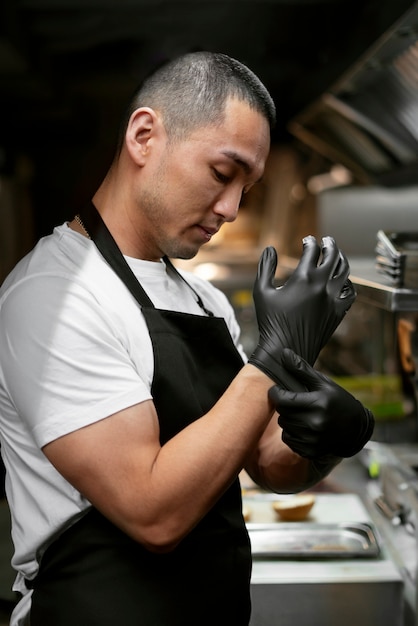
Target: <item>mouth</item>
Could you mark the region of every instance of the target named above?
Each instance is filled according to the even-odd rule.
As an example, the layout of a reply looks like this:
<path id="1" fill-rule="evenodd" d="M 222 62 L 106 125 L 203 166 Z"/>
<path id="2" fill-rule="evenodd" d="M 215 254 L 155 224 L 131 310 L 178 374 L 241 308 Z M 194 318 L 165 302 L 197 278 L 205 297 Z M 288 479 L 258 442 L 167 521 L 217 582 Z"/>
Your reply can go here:
<path id="1" fill-rule="evenodd" d="M 214 235 L 218 232 L 219 228 L 213 228 L 206 226 L 201 225 L 197 225 L 197 226 L 201 233 L 205 241 L 210 241 L 213 236 Z"/>

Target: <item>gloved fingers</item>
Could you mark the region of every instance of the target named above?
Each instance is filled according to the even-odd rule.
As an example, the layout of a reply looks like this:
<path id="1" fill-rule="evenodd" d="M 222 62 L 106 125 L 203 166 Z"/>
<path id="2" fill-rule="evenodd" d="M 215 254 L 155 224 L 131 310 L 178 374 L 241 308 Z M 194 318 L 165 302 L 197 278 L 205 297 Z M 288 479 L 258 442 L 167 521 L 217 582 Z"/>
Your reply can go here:
<path id="1" fill-rule="evenodd" d="M 354 293 L 354 289 L 350 280 L 349 281 L 350 269 L 348 260 L 344 253 L 339 249 L 339 255 L 338 262 L 333 273 L 332 280 L 330 284 L 336 297 L 341 298 L 348 298 Z"/>
<path id="2" fill-rule="evenodd" d="M 327 293 L 337 300 L 337 311 L 342 314 L 348 311 L 355 299 L 356 293 L 350 279 L 349 281 L 350 268 L 348 260 L 344 254 L 337 246 L 332 237 L 324 237 L 322 240 L 322 261 L 319 269 L 324 273 L 324 278 L 327 282 Z M 341 301 L 341 306 L 338 305 Z"/>
<path id="3" fill-rule="evenodd" d="M 285 348 L 282 353 L 281 358 L 281 363 L 286 370 L 309 391 L 316 390 L 323 382 L 323 376 L 318 372 L 306 361 L 292 350 L 289 348 Z M 298 402 L 305 399 L 303 398 L 295 398 Z M 295 394 L 299 396 L 301 394 Z"/>
<path id="4" fill-rule="evenodd" d="M 347 278 L 341 290 L 340 294 L 340 298 L 341 300 L 345 300 L 347 303 L 350 302 L 350 307 L 356 298 L 357 294 L 353 284 L 349 278 Z"/>
<path id="5" fill-rule="evenodd" d="M 283 429 L 282 434 L 282 439 L 285 444 L 298 455 L 310 459 L 319 456 L 318 451 L 322 452 L 322 445 L 318 442 L 318 438 L 314 436 L 310 437 L 308 432 L 303 433 L 303 436 L 295 436 Z"/>
<path id="6" fill-rule="evenodd" d="M 343 307 L 346 312 L 349 309 L 356 297 L 356 293 L 353 285 L 349 278 L 350 268 L 348 260 L 344 253 L 336 248 L 338 251 L 338 259 L 332 274 L 332 280 L 329 281 L 328 286 L 328 291 L 336 298 L 344 301 Z M 327 238 L 332 241 L 332 238 Z M 326 247 L 324 251 L 325 254 Z"/>
<path id="7" fill-rule="evenodd" d="M 275 386 L 270 388 L 268 392 L 268 396 L 270 400 L 276 407 L 278 411 L 280 411 L 280 407 L 289 411 L 299 411 L 299 405 L 304 407 L 309 400 L 309 392 L 305 391 L 297 391 L 289 390 L 280 385 Z"/>
<path id="8" fill-rule="evenodd" d="M 324 236 L 321 241 L 321 246 L 322 258 L 319 266 L 319 270 L 326 280 L 332 279 L 335 275 L 341 262 L 340 251 L 334 239 L 329 236 Z"/>
<path id="9" fill-rule="evenodd" d="M 309 458 L 316 458 L 321 455 L 326 454 L 329 450 L 329 438 L 325 429 L 324 431 L 324 420 L 320 413 L 314 411 L 312 414 L 304 412 L 299 413 L 295 420 L 295 416 L 280 415 L 277 422 L 282 429 L 282 439 L 290 448 L 301 456 Z"/>
<path id="10" fill-rule="evenodd" d="M 317 242 L 315 237 L 309 235 L 303 239 L 303 249 L 301 258 L 295 271 L 293 275 L 302 276 L 307 276 L 312 268 L 316 268 L 320 255 L 321 250 Z"/>
<path id="11" fill-rule="evenodd" d="M 273 283 L 277 266 L 277 253 L 273 246 L 269 246 L 264 249 L 262 253 L 258 264 L 257 275 L 254 287 L 254 293 L 266 290 L 269 288 L 274 288 L 274 283 Z"/>
<path id="12" fill-rule="evenodd" d="M 350 268 L 348 260 L 344 253 L 340 250 L 338 250 L 338 259 L 332 275 L 333 281 L 338 291 L 341 291 L 342 287 L 349 276 L 350 272 Z"/>
<path id="13" fill-rule="evenodd" d="M 356 290 L 350 280 L 351 279 L 347 279 L 344 284 L 342 288 L 339 297 L 335 300 L 336 312 L 342 317 L 346 314 L 351 307 L 355 300 L 357 296 Z"/>
<path id="14" fill-rule="evenodd" d="M 323 374 L 317 371 L 291 349 L 285 348 L 282 353 L 281 358 L 281 363 L 285 370 L 291 375 L 291 379 L 295 380 L 303 391 L 297 391 L 287 390 L 277 385 L 269 389 L 268 394 L 269 399 L 275 406 L 278 412 L 285 410 L 288 415 L 294 415 L 302 409 L 302 411 L 309 411 L 314 402 L 321 407 L 325 396 L 325 389 L 338 386 Z"/>
<path id="15" fill-rule="evenodd" d="M 284 411 L 278 414 L 277 421 L 279 425 L 289 436 L 296 437 L 303 433 L 303 435 L 309 433 L 311 428 L 306 419 L 306 414 L 298 408 L 293 410 L 286 407 Z"/>

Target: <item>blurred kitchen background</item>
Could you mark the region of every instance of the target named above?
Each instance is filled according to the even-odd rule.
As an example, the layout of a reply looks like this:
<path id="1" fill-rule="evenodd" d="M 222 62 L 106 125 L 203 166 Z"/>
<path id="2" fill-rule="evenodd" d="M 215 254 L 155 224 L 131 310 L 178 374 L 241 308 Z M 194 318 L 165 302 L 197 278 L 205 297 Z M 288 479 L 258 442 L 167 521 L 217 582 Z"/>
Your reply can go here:
<path id="1" fill-rule="evenodd" d="M 407 509 L 414 515 L 414 506 L 401 499 L 399 486 L 418 463 L 414 448 L 418 442 L 417 378 L 418 336 L 418 3 L 407 0 L 4 0 L 0 6 L 0 282 L 37 239 L 74 214 L 91 197 L 111 161 L 123 106 L 138 83 L 156 65 L 183 52 L 206 49 L 224 52 L 241 60 L 257 73 L 269 89 L 278 109 L 278 123 L 272 138 L 272 148 L 264 180 L 247 195 L 236 223 L 227 225 L 186 267 L 213 281 L 230 296 L 241 325 L 243 346 L 250 352 L 257 337 L 251 291 L 259 256 L 266 244 L 275 246 L 279 254 L 277 285 L 282 283 L 297 264 L 304 235 L 332 235 L 348 257 L 359 298 L 318 359 L 317 367 L 342 383 L 374 411 L 377 420 L 373 443 L 385 450 L 361 458 L 360 481 L 381 477 L 382 458 L 407 447 L 412 456 L 399 453 L 385 465 L 403 469 L 391 492 L 382 494 L 385 505 L 392 498 L 386 517 L 390 542 L 395 511 Z M 387 626 L 417 623 L 415 607 L 416 563 L 407 564 L 396 554 L 406 590 L 410 584 L 406 613 L 396 605 L 395 617 L 386 611 Z M 8 586 L 9 572 L 0 573 L 0 599 L 12 601 Z M 6 543 L 0 562 L 6 563 L 9 547 Z M 363 626 L 372 626 L 378 622 L 369 616 Z M 321 615 L 321 626 L 329 624 Z"/>

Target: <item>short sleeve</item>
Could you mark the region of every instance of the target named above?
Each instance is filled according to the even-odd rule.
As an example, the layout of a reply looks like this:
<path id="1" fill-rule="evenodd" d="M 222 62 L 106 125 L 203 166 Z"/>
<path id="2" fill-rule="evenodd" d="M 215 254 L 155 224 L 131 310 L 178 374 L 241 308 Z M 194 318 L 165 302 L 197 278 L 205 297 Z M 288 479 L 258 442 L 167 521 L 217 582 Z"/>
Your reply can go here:
<path id="1" fill-rule="evenodd" d="M 129 346 L 115 321 L 97 299 L 79 282 L 55 275 L 43 276 L 19 283 L 7 293 L 1 308 L 0 339 L 3 383 L 18 413 L 40 447 L 54 439 L 104 418 L 124 408 L 151 398 L 149 387 L 140 375 L 129 352 Z"/>

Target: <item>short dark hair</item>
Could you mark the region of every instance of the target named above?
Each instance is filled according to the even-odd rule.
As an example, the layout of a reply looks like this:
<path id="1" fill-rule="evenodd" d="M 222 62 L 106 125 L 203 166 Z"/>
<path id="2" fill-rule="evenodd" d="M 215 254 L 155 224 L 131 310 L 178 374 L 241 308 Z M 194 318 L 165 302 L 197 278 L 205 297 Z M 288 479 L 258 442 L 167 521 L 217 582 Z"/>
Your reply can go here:
<path id="1" fill-rule="evenodd" d="M 226 101 L 232 96 L 246 103 L 265 117 L 271 129 L 274 127 L 276 119 L 275 105 L 267 89 L 258 77 L 247 67 L 240 62 L 224 54 L 201 51 L 186 54 L 164 64 L 146 79 L 134 95 L 127 109 L 121 129 L 119 147 L 121 147 L 130 116 L 137 109 L 144 106 L 152 108 L 161 112 L 167 134 L 170 139 L 180 139 L 198 127 L 222 122 Z"/>

